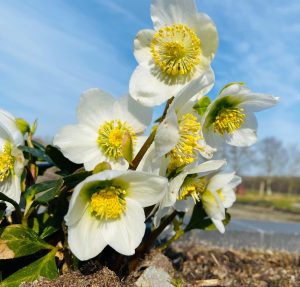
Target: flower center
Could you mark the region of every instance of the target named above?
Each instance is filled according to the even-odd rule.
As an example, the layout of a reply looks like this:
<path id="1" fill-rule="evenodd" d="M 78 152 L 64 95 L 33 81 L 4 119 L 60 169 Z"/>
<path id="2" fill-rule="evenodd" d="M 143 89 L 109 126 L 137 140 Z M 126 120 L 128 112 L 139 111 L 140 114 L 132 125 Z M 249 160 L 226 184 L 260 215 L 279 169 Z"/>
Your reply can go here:
<path id="1" fill-rule="evenodd" d="M 107 157 L 114 160 L 118 160 L 122 155 L 122 146 L 123 140 L 126 134 L 129 134 L 132 140 L 133 146 L 135 145 L 137 137 L 133 130 L 133 128 L 125 122 L 118 120 L 112 120 L 106 122 L 102 125 L 100 127 L 98 131 L 98 139 L 97 141 L 99 146 Z"/>
<path id="2" fill-rule="evenodd" d="M 243 108 L 225 108 L 220 111 L 216 117 L 214 122 L 213 124 L 214 132 L 218 132 L 221 136 L 225 133 L 226 133 L 230 134 L 241 127 L 245 120 L 246 116 Z"/>
<path id="3" fill-rule="evenodd" d="M 188 198 L 190 196 L 192 197 L 195 203 L 201 200 L 200 195 L 205 192 L 207 181 L 205 178 L 196 178 L 194 179 L 189 180 L 181 187 L 180 192 L 180 194 L 178 198 L 180 200 L 184 200 Z"/>
<path id="4" fill-rule="evenodd" d="M 10 176 L 10 175 L 14 173 L 14 165 L 15 159 L 11 154 L 11 146 L 9 142 L 7 142 L 4 146 L 3 151 L 0 151 L 0 182 L 2 182 Z"/>
<path id="5" fill-rule="evenodd" d="M 200 134 L 201 130 L 201 124 L 198 122 L 196 117 L 192 114 L 189 113 L 184 115 L 180 118 L 178 122 L 179 126 L 179 131 L 180 137 L 178 142 L 174 148 L 169 152 L 170 159 L 170 163 L 168 169 L 170 171 L 172 171 L 179 167 L 192 163 L 198 157 L 196 152 L 204 149 L 199 145 L 198 141 L 202 138 Z"/>
<path id="6" fill-rule="evenodd" d="M 151 51 L 153 58 L 155 62 L 161 69 L 161 70 L 169 75 L 175 76 L 180 75 L 185 75 L 191 72 L 195 66 L 200 63 L 201 53 L 202 53 L 200 45 L 201 45 L 200 40 L 197 36 L 191 29 L 184 25 L 180 24 L 174 24 L 171 26 L 167 26 L 160 29 L 154 36 L 151 45 Z"/>
<path id="7" fill-rule="evenodd" d="M 122 212 L 126 210 L 126 202 L 124 198 L 126 195 L 126 190 L 112 186 L 111 186 L 97 192 L 92 195 L 90 203 L 90 209 L 91 213 L 100 219 L 120 219 Z"/>

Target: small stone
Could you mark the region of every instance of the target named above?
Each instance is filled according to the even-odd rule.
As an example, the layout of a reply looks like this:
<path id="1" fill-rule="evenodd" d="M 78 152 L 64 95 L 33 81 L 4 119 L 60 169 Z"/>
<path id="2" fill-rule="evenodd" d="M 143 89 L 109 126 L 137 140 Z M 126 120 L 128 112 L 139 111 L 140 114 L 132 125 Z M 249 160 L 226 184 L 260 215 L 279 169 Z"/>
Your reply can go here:
<path id="1" fill-rule="evenodd" d="M 135 286 L 140 287 L 173 287 L 175 286 L 170 283 L 172 279 L 170 275 L 161 268 L 150 266 L 144 271 L 137 281 L 136 280 Z"/>

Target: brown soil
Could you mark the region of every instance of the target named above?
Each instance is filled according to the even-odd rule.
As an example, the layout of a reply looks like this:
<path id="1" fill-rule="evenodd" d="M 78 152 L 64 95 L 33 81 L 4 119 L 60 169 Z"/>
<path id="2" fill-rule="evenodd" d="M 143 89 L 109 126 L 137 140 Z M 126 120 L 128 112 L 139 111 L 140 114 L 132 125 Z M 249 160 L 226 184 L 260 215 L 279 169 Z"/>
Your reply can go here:
<path id="1" fill-rule="evenodd" d="M 134 286 L 134 283 L 146 268 L 150 266 L 160 267 L 170 274 L 172 278 L 177 279 L 175 286 L 181 287 L 198 286 L 212 286 L 219 287 L 223 286 L 238 287 L 300 287 L 300 258 L 299 254 L 293 254 L 285 252 L 275 252 L 269 251 L 265 252 L 256 250 L 239 250 L 225 249 L 217 247 L 191 244 L 181 241 L 173 244 L 166 253 L 167 257 L 157 251 L 151 252 L 140 264 L 137 269 L 133 272 L 124 280 L 120 280 L 115 273 L 104 267 L 99 271 L 90 275 L 83 275 L 78 272 L 74 272 L 62 275 L 54 281 L 44 280 L 30 284 L 30 283 L 23 284 L 22 287 L 102 287 Z"/>
<path id="2" fill-rule="evenodd" d="M 293 254 L 285 252 L 276 252 L 268 251 L 266 252 L 254 250 L 236 250 L 224 249 L 216 247 L 210 247 L 199 245 L 187 245 L 182 242 L 174 244 L 171 254 L 168 255 L 173 257 L 173 262 L 177 263 L 182 281 L 186 282 L 184 286 L 215 286 L 248 287 L 300 287 L 300 258 L 299 254 Z M 179 260 L 185 256 L 184 260 Z"/>
<path id="3" fill-rule="evenodd" d="M 22 284 L 21 287 L 101 287 L 117 287 L 122 286 L 119 279 L 114 272 L 105 267 L 99 271 L 95 273 L 88 275 L 83 275 L 79 272 L 71 272 L 63 275 L 56 279 L 51 281 L 52 280 L 43 279 L 37 282 L 29 283 Z"/>

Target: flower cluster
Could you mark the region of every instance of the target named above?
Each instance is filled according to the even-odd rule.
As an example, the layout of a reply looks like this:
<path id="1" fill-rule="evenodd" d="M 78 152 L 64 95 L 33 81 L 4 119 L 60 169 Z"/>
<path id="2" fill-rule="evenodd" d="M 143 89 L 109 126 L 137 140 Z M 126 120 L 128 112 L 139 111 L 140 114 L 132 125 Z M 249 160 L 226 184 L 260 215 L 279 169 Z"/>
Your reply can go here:
<path id="1" fill-rule="evenodd" d="M 129 85 L 129 94 L 118 99 L 99 89 L 90 89 L 82 94 L 77 111 L 78 124 L 63 127 L 54 137 L 53 146 L 44 147 L 32 140 L 34 130 L 21 121 L 17 121 L 9 114 L 0 109 L 0 192 L 19 205 L 21 190 L 25 190 L 23 203 L 24 221 L 30 228 L 29 219 L 36 213 L 37 217 L 43 205 L 49 217 L 65 221 L 68 246 L 74 255 L 81 260 L 87 260 L 100 254 L 107 245 L 122 255 L 133 255 L 138 247 L 140 253 L 150 246 L 158 235 L 174 221 L 181 222 L 175 231 L 184 231 L 205 226 L 213 226 L 223 233 L 228 222 L 228 210 L 235 200 L 235 189 L 242 180 L 233 172 L 227 173 L 221 170 L 226 164 L 226 159 L 215 159 L 216 152 L 224 144 L 235 146 L 251 146 L 257 141 L 257 123 L 254 113 L 274 106 L 279 100 L 271 95 L 253 93 L 242 83 L 231 83 L 224 87 L 213 101 L 207 96 L 214 84 L 215 78 L 210 65 L 215 56 L 218 44 L 218 36 L 216 26 L 208 16 L 198 12 L 193 0 L 151 0 L 151 16 L 154 28 L 140 31 L 134 41 L 134 54 L 138 64 L 131 77 Z M 57 167 L 56 180 L 38 183 L 36 179 L 41 175 L 37 162 L 43 160 Z M 161 117 L 156 120 L 149 134 L 153 108 L 165 103 L 165 109 Z M 67 201 L 67 209 L 58 216 L 52 205 Z M 6 208 L 6 217 L 17 207 L 8 202 Z M 50 231 L 40 227 L 37 232 L 47 238 Z M 56 224 L 52 234 L 60 229 Z M 58 238 L 56 243 L 67 240 Z M 26 167 L 23 171 L 26 156 Z"/>

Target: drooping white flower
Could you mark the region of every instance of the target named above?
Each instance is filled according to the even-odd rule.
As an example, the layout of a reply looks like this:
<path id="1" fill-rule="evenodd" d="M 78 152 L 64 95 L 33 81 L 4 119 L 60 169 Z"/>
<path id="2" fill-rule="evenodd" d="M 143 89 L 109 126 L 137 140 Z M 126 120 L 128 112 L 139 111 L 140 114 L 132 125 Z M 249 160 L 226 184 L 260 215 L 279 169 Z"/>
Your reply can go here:
<path id="1" fill-rule="evenodd" d="M 207 90 L 207 88 L 212 88 L 211 77 L 205 74 L 199 78 L 201 79 L 195 79 L 181 90 L 168 109 L 165 119 L 161 122 L 157 129 L 154 143 L 155 157 L 157 158 L 165 156 L 169 159 L 168 173 L 197 161 L 199 154 L 206 158 L 211 158 L 213 155 L 214 149 L 207 145 L 202 134 L 201 118 L 194 109 L 195 101 L 191 99 L 196 95 L 203 94 L 203 90 Z M 200 81 L 202 85 L 198 85 Z M 202 89 L 198 90 L 200 86 Z"/>
<path id="2" fill-rule="evenodd" d="M 163 196 L 167 187 L 167 179 L 163 177 L 150 175 L 142 172 L 132 171 L 117 171 L 109 170 L 91 176 L 76 186 L 71 199 L 68 212 L 65 218 L 66 223 L 68 227 L 68 241 L 72 252 L 81 260 L 86 260 L 96 256 L 108 245 L 120 253 L 126 255 L 133 255 L 137 247 L 140 243 L 144 235 L 145 229 L 145 216 L 143 208 L 149 206 L 153 205 L 160 201 Z"/>
<path id="3" fill-rule="evenodd" d="M 225 209 L 230 208 L 235 201 L 236 197 L 234 189 L 241 183 L 241 178 L 235 175 L 235 173 L 222 173 L 216 175 L 210 179 L 206 189 L 202 196 L 202 200 L 204 209 L 215 225 L 220 232 L 224 234 L 225 229 L 222 221 L 225 219 Z"/>
<path id="4" fill-rule="evenodd" d="M 65 126 L 60 131 L 54 138 L 54 145 L 59 147 L 67 158 L 76 163 L 83 163 L 87 170 L 91 170 L 99 163 L 104 161 L 110 163 L 113 169 L 127 169 L 128 165 L 127 161 L 123 157 L 122 150 L 122 146 L 124 138 L 129 136 L 133 145 L 133 149 L 134 153 L 138 152 L 145 139 L 144 132 L 151 121 L 152 115 L 152 110 L 139 104 L 130 97 L 126 96 L 116 100 L 110 95 L 98 89 L 90 89 L 83 93 L 81 97 L 77 112 L 78 124 Z"/>
<path id="5" fill-rule="evenodd" d="M 256 133 L 257 127 L 257 122 L 254 113 L 271 107 L 277 104 L 279 99 L 270 95 L 254 93 L 252 92 L 241 83 L 234 83 L 225 87 L 221 92 L 215 101 L 212 102 L 208 108 L 202 122 L 204 136 L 207 143 L 213 147 L 217 147 L 225 141 L 227 143 L 234 146 L 249 146 L 253 144 L 257 141 L 257 137 Z"/>
<path id="6" fill-rule="evenodd" d="M 152 0 L 151 9 L 151 16 L 155 30 L 143 30 L 138 33 L 134 42 L 134 55 L 139 64 L 132 76 L 130 80 L 130 94 L 133 98 L 147 106 L 155 106 L 161 104 L 173 96 L 175 96 L 180 89 L 191 81 L 210 69 L 210 63 L 215 55 L 218 44 L 218 37 L 216 27 L 209 17 L 205 14 L 197 12 L 194 0 Z"/>
<path id="7" fill-rule="evenodd" d="M 186 211 L 196 204 L 197 202 L 201 201 L 205 211 L 216 227 L 221 233 L 225 232 L 223 221 L 226 217 L 225 213 L 225 209 L 230 208 L 235 201 L 236 197 L 234 189 L 241 183 L 241 178 L 235 175 L 235 173 L 219 173 L 210 178 L 208 176 L 204 177 L 200 175 L 186 179 L 180 189 L 179 201 L 177 203 L 176 209 L 180 211 Z"/>
<path id="8" fill-rule="evenodd" d="M 18 203 L 20 202 L 21 190 L 21 186 L 20 181 L 24 166 L 24 160 L 23 153 L 17 148 L 25 143 L 22 135 L 18 129 L 15 122 L 15 118 L 10 114 L 4 110 L 0 110 L 0 192 L 4 194 Z M 12 212 L 14 208 L 10 203 L 6 203 L 7 205 L 6 213 L 8 214 Z"/>
<path id="9" fill-rule="evenodd" d="M 186 212 L 192 207 L 190 200 L 191 198 L 194 201 L 199 200 L 198 189 L 197 187 L 189 188 L 185 189 L 190 193 L 182 192 L 182 186 L 188 176 L 192 175 L 193 179 L 195 176 L 203 178 L 208 175 L 215 172 L 221 168 L 226 164 L 226 160 L 211 160 L 201 163 L 194 163 L 185 167 L 179 174 L 170 180 L 167 192 L 161 201 L 157 206 L 157 211 L 154 218 L 154 224 L 159 225 L 161 218 L 168 214 L 173 210 L 181 211 Z"/>

